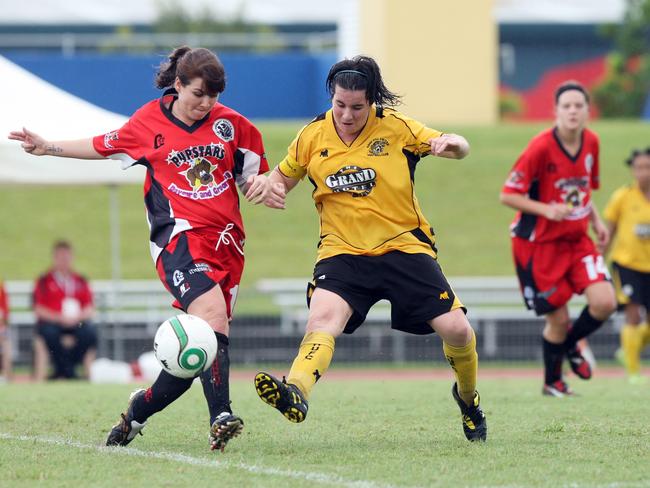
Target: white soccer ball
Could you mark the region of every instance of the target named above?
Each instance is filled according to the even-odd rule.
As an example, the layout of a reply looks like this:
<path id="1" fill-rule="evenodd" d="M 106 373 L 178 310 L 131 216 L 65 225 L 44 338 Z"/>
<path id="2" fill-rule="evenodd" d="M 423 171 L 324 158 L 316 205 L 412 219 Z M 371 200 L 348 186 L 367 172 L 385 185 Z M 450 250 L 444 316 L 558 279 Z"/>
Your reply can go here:
<path id="1" fill-rule="evenodd" d="M 154 350 L 156 358 L 164 370 L 174 376 L 182 378 L 194 378 L 210 368 L 216 357 L 218 345 L 217 339 L 213 330 L 205 321 L 198 317 L 186 313 L 169 318 L 159 326 L 154 339 Z"/>

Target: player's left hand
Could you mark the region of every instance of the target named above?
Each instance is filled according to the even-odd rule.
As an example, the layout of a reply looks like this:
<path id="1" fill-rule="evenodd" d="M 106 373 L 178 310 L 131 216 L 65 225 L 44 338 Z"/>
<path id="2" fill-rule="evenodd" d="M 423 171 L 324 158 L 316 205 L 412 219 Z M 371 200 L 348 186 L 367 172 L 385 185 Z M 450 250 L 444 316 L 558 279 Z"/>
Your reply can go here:
<path id="1" fill-rule="evenodd" d="M 251 175 L 247 180 L 247 189 L 244 197 L 251 203 L 256 204 L 262 203 L 267 197 L 271 189 L 271 183 L 265 175 Z"/>
<path id="2" fill-rule="evenodd" d="M 448 157 L 464 157 L 469 150 L 467 142 L 464 137 L 454 134 L 444 134 L 429 141 L 431 148 L 431 155 L 438 156 L 444 155 Z"/>

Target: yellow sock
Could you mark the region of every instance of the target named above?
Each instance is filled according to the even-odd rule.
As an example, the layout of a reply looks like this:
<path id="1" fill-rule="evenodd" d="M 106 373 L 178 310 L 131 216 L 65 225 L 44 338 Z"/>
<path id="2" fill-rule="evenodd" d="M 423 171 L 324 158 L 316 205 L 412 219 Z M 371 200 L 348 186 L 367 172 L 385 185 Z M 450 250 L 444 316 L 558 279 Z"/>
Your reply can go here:
<path id="1" fill-rule="evenodd" d="M 643 345 L 643 334 L 644 332 L 640 326 L 627 324 L 621 329 L 621 346 L 624 353 L 627 372 L 632 375 L 639 374 L 640 366 L 640 355 Z"/>
<path id="2" fill-rule="evenodd" d="M 327 370 L 329 366 L 333 356 L 335 344 L 335 340 L 333 336 L 327 333 L 319 332 L 310 332 L 304 336 L 299 349 L 299 352 L 293 363 L 287 378 L 287 383 L 295 384 L 308 399 L 313 386 Z"/>
<path id="3" fill-rule="evenodd" d="M 469 343 L 464 346 L 459 347 L 453 346 L 443 342 L 443 350 L 446 358 L 454 371 L 458 387 L 459 394 L 467 403 L 466 399 L 473 399 L 476 388 L 478 363 L 478 355 L 476 351 L 476 337 L 472 331 L 472 337 Z"/>
<path id="4" fill-rule="evenodd" d="M 650 324 L 646 323 L 640 325 L 639 327 L 642 334 L 642 350 L 647 346 L 650 344 Z"/>

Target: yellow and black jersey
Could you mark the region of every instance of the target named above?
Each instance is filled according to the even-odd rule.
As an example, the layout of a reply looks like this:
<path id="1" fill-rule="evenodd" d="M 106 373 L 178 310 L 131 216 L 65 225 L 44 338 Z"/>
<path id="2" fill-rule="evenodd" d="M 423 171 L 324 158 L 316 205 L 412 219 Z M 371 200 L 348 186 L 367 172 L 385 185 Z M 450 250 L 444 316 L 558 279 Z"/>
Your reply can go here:
<path id="1" fill-rule="evenodd" d="M 430 152 L 430 140 L 443 134 L 391 109 L 379 109 L 372 105 L 367 123 L 357 138 L 349 146 L 342 141 L 336 131 L 331 110 L 318 117 L 302 129 L 290 146 L 286 158 L 279 164 L 279 169 L 285 176 L 298 179 L 307 176 L 314 186 L 313 198 L 320 217 L 320 238 L 318 260 L 341 254 L 366 255 L 381 255 L 395 250 L 410 253 L 425 253 L 435 257 L 434 236 L 432 228 L 423 215 L 414 192 L 414 171 L 419 160 Z"/>
<path id="2" fill-rule="evenodd" d="M 623 267 L 646 273 L 650 272 L 650 203 L 638 186 L 634 184 L 620 188 L 613 194 L 604 211 L 604 218 L 616 225 L 616 237 L 611 250 L 611 259 Z"/>

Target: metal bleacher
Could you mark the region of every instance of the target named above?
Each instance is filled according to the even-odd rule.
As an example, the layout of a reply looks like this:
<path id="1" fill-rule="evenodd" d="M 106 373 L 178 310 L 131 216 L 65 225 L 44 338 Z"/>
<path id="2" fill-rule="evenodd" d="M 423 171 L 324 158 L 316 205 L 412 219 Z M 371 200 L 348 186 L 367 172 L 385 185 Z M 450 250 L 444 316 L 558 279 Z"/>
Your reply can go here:
<path id="1" fill-rule="evenodd" d="M 541 358 L 540 338 L 544 320 L 524 307 L 517 279 L 513 276 L 449 277 L 450 284 L 468 310 L 468 317 L 476 332 L 478 349 L 482 360 L 511 361 L 522 361 L 537 360 Z M 367 317 L 366 325 L 353 335 L 367 335 L 370 348 L 374 343 L 377 354 L 371 359 L 400 362 L 430 358 L 430 342 L 440 343 L 438 336 L 419 337 L 390 331 L 390 304 L 382 300 L 374 306 Z M 300 334 L 307 317 L 306 299 L 305 295 L 307 279 L 262 279 L 257 284 L 258 291 L 272 296 L 274 302 L 281 310 L 280 329 L 283 334 Z M 609 321 L 592 337 L 591 346 L 597 356 L 608 359 L 612 357 L 618 343 L 617 323 L 615 318 Z M 583 296 L 577 296 L 570 302 L 571 316 L 576 317 L 587 302 Z M 386 341 L 391 346 L 382 350 L 376 345 Z M 433 359 L 442 359 L 442 354 L 437 354 Z M 340 355 L 340 348 L 337 342 L 337 355 Z M 368 355 L 357 350 L 357 354 Z"/>
<path id="2" fill-rule="evenodd" d="M 482 360 L 505 361 L 523 361 L 538 360 L 542 354 L 539 345 L 543 320 L 524 308 L 516 279 L 512 277 L 457 277 L 449 280 L 458 296 L 468 308 L 468 316 L 477 334 L 478 349 Z M 119 282 L 107 281 L 91 281 L 97 312 L 95 319 L 99 334 L 99 356 L 133 362 L 141 353 L 152 350 L 152 339 L 159 324 L 178 311 L 171 307 L 171 297 L 159 281 L 124 280 Z M 239 311 L 235 314 L 231 329 L 231 361 L 235 364 L 248 364 L 276 362 L 284 363 L 292 359 L 303 334 L 308 311 L 305 296 L 307 279 L 263 279 L 258 282 L 255 289 L 247 292 L 270 295 L 278 310 L 266 315 L 246 315 Z M 388 303 L 380 302 L 370 311 L 365 325 L 352 335 L 337 341 L 337 361 L 368 362 L 444 361 L 440 346 L 440 340 L 436 335 L 416 336 L 390 330 L 390 309 Z M 32 282 L 10 281 L 6 283 L 11 305 L 11 333 L 16 364 L 31 364 L 31 340 L 35 318 L 30 310 Z M 619 341 L 614 321 L 610 320 L 589 342 L 597 357 L 611 358 Z M 585 303 L 583 297 L 574 297 L 571 311 L 576 316 Z"/>

